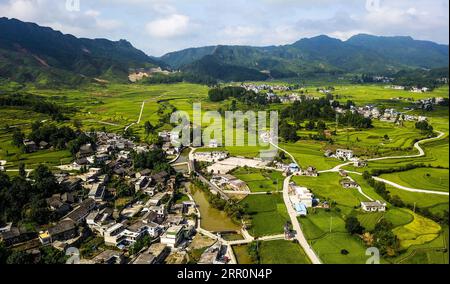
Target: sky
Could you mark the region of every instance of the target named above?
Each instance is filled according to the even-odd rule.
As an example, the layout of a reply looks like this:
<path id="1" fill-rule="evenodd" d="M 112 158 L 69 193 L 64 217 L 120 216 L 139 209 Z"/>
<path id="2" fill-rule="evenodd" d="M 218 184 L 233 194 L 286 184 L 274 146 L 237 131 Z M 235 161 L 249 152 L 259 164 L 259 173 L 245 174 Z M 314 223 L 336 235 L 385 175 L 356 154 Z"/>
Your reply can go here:
<path id="1" fill-rule="evenodd" d="M 221 44 L 262 46 L 291 44 L 302 38 L 315 36 L 323 34 L 344 40 L 356 34 L 363 33 L 387 36 L 411 36 L 416 39 L 433 41 L 444 44 L 449 44 L 449 0 L 444 0 L 0 0 L 0 16 L 32 22 L 80 37 L 95 38 L 106 38 L 112 40 L 126 39 L 136 47 L 151 55 L 156 56 L 187 48 Z"/>

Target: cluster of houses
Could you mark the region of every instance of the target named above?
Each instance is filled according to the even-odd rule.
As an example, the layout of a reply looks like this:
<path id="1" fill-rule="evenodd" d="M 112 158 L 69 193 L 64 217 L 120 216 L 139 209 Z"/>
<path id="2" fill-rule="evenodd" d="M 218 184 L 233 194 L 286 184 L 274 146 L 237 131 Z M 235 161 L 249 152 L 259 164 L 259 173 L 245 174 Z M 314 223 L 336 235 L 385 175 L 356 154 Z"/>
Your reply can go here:
<path id="1" fill-rule="evenodd" d="M 289 198 L 296 211 L 299 216 L 307 216 L 308 212 L 307 210 L 312 207 L 319 202 L 318 200 L 314 198 L 314 196 L 311 192 L 311 191 L 304 187 L 298 186 L 294 183 L 290 183 L 289 186 Z"/>
<path id="2" fill-rule="evenodd" d="M 279 85 L 258 84 L 249 84 L 245 83 L 247 84 L 241 84 L 241 86 L 240 86 L 248 91 L 252 91 L 256 93 L 258 93 L 262 91 L 267 91 L 272 93 L 275 91 L 291 91 L 295 88 L 293 86 Z"/>
<path id="3" fill-rule="evenodd" d="M 381 121 L 388 122 L 412 121 L 420 121 L 427 120 L 427 118 L 423 116 L 415 115 L 409 115 L 406 113 L 398 111 L 392 108 L 390 109 L 386 109 L 382 112 L 378 107 L 371 105 L 368 105 L 360 107 L 351 106 L 349 110 L 353 113 L 357 113 L 364 116 L 365 118 L 378 119 Z M 343 114 L 348 111 L 341 107 L 335 107 L 335 111 L 338 113 Z"/>
<path id="4" fill-rule="evenodd" d="M 418 88 L 420 87 L 408 87 L 396 85 L 390 85 L 392 86 L 388 86 L 384 87 L 387 89 L 400 90 L 409 90 L 410 92 L 417 93 L 425 93 L 430 91 L 430 89 L 426 87 Z"/>
<path id="5" fill-rule="evenodd" d="M 93 259 L 84 260 L 88 263 L 122 263 L 127 259 L 123 256 L 129 256 L 129 263 L 161 263 L 168 255 L 185 249 L 195 232 L 196 220 L 190 216 L 196 212 L 195 203 L 190 201 L 179 203 L 173 202 L 177 188 L 177 178 L 165 171 L 155 172 L 149 170 L 135 171 L 130 151 L 143 152 L 151 150 L 158 146 L 139 146 L 117 134 L 98 132 L 87 135 L 95 135 L 96 145 L 83 145 L 77 155 L 77 159 L 70 168 L 85 169 L 75 174 L 64 172 L 55 174 L 56 181 L 65 188 L 64 193 L 54 195 L 46 199 L 48 208 L 59 216 L 59 220 L 39 232 L 30 233 L 10 225 L 0 229 L 0 238 L 8 246 L 33 240 L 35 246 L 51 246 L 62 251 L 71 246 L 76 247 L 84 241 L 86 236 L 94 234 L 98 238 L 103 238 L 105 245 L 116 249 L 103 251 Z M 117 193 L 111 179 L 120 177 L 135 193 L 140 193 L 126 201 L 127 203 L 118 207 L 112 207 L 111 202 Z M 128 252 L 133 245 L 147 237 L 152 241 L 148 250 L 130 256 Z M 100 161 L 104 164 L 101 168 L 96 167 Z M 105 167 L 109 169 L 106 176 Z"/>
<path id="6" fill-rule="evenodd" d="M 221 151 L 216 151 L 212 152 L 195 152 L 194 155 L 194 160 L 201 162 L 215 163 L 219 161 L 221 161 L 225 159 L 229 156 L 227 152 Z"/>

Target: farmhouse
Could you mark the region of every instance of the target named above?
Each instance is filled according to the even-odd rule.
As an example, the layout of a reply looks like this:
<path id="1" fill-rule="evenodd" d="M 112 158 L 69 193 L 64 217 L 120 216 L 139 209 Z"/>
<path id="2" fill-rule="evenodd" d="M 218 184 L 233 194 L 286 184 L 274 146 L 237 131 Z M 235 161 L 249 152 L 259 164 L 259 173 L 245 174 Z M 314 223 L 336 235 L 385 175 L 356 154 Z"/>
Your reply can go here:
<path id="1" fill-rule="evenodd" d="M 341 185 L 345 188 L 347 189 L 352 188 L 359 188 L 359 184 L 354 181 L 353 181 L 349 179 L 345 179 L 341 181 Z"/>
<path id="2" fill-rule="evenodd" d="M 361 209 L 367 212 L 382 212 L 386 211 L 386 208 L 387 204 L 385 203 L 381 203 L 380 201 L 377 201 L 373 202 L 361 202 Z"/>
<path id="3" fill-rule="evenodd" d="M 318 172 L 316 168 L 312 166 L 310 166 L 305 170 L 300 170 L 300 175 L 304 176 L 313 177 L 318 177 Z"/>
<path id="4" fill-rule="evenodd" d="M 194 158 L 196 161 L 205 162 L 218 162 L 218 161 L 226 159 L 228 157 L 228 153 L 224 152 L 217 151 L 213 152 L 198 152 L 194 153 Z"/>
<path id="5" fill-rule="evenodd" d="M 352 150 L 338 149 L 336 151 L 336 157 L 341 159 L 348 160 L 352 159 L 354 156 L 354 152 Z"/>
<path id="6" fill-rule="evenodd" d="M 173 226 L 171 227 L 162 235 L 160 240 L 162 244 L 164 244 L 172 248 L 175 248 L 181 241 L 183 237 L 184 226 L 180 225 L 182 226 Z"/>

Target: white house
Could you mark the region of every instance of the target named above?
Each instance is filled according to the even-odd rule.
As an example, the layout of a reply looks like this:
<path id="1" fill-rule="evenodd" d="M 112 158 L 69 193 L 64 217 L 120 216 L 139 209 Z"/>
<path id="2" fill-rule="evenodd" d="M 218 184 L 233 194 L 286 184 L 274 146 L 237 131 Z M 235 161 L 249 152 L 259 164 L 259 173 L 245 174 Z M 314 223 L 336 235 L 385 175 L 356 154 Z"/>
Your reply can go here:
<path id="1" fill-rule="evenodd" d="M 160 241 L 161 243 L 166 245 L 172 248 L 175 248 L 182 240 L 183 236 L 184 226 L 182 225 L 178 225 L 180 226 L 173 226 L 167 229 L 167 231 L 161 236 Z"/>
<path id="2" fill-rule="evenodd" d="M 387 204 L 385 203 L 381 203 L 380 201 L 377 201 L 373 202 L 361 202 L 361 207 L 364 211 L 369 212 L 382 212 L 386 211 L 386 208 Z"/>
<path id="3" fill-rule="evenodd" d="M 341 158 L 345 160 L 351 160 L 354 156 L 354 152 L 351 150 L 341 149 L 337 149 L 336 152 L 336 156 L 337 158 Z"/>

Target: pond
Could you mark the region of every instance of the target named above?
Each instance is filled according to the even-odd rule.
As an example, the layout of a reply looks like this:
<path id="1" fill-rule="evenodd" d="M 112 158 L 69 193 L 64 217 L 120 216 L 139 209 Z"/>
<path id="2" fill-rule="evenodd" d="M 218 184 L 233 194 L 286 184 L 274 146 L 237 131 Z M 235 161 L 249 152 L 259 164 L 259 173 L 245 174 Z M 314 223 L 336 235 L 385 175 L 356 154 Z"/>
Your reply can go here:
<path id="1" fill-rule="evenodd" d="M 209 203 L 207 198 L 207 194 L 200 189 L 196 188 L 193 185 L 191 188 L 191 193 L 196 203 L 199 208 L 201 215 L 201 227 L 206 230 L 213 232 L 223 232 L 238 231 L 240 230 L 240 226 L 236 224 L 229 218 L 225 212 L 219 210 L 212 207 Z"/>

